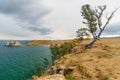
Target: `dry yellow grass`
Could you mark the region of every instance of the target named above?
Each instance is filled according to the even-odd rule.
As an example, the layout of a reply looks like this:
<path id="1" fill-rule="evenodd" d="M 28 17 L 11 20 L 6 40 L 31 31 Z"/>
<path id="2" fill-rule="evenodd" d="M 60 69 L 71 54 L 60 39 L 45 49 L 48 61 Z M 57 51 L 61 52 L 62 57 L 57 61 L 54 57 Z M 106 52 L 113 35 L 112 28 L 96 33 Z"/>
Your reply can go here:
<path id="1" fill-rule="evenodd" d="M 89 43 L 92 40 L 87 40 L 76 42 L 75 43 L 76 45 L 72 51 L 72 52 L 63 56 L 59 59 L 56 62 L 54 66 L 58 67 L 60 66 L 69 67 L 73 67 L 73 70 L 70 75 L 74 76 L 75 78 L 75 80 L 120 80 L 120 38 L 112 38 L 110 39 L 102 39 L 97 41 L 94 46 L 90 49 L 88 49 L 84 50 L 84 45 Z M 53 40 L 53 43 L 59 43 L 60 41 L 55 41 L 55 42 Z M 61 44 L 62 43 L 66 41 L 61 41 Z M 39 78 L 37 79 L 33 79 L 35 80 L 39 80 Z M 36 43 L 36 42 L 37 41 L 33 42 Z M 38 40 L 37 43 L 39 42 Z"/>
<path id="2" fill-rule="evenodd" d="M 46 45 L 54 45 L 63 44 L 64 42 L 68 42 L 72 40 L 34 40 L 32 41 L 27 43 L 28 46 L 33 46 Z"/>
<path id="3" fill-rule="evenodd" d="M 70 66 L 75 67 L 74 71 L 72 73 L 73 76 L 75 76 L 76 80 L 120 80 L 120 38 L 115 38 L 113 39 L 102 39 L 96 42 L 94 46 L 93 47 L 93 48 L 85 50 L 83 50 L 83 46 L 91 41 L 92 40 L 87 40 L 80 42 L 76 42 L 76 49 L 78 49 L 74 52 L 71 52 L 71 54 L 68 54 L 63 57 L 62 57 L 59 59 L 57 64 L 54 64 L 57 66 L 62 65 L 67 67 Z"/>

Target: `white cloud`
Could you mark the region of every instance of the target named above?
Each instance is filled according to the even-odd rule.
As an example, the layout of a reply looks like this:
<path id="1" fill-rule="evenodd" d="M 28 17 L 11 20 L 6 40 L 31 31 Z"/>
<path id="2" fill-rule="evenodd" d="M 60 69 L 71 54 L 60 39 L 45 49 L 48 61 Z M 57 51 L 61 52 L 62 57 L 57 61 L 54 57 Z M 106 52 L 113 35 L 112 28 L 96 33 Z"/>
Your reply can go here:
<path id="1" fill-rule="evenodd" d="M 0 17 L 0 21 L 2 20 L 4 20 L 0 23 L 1 28 L 1 33 L 5 33 L 14 36 L 14 38 L 19 38 L 17 37 L 24 38 L 22 37 L 29 39 L 65 39 L 69 38 L 74 37 L 76 33 L 75 32 L 77 29 L 84 26 L 82 23 L 82 18 L 80 13 L 80 9 L 82 5 L 87 4 L 89 4 L 94 7 L 98 5 L 107 5 L 107 11 L 108 13 L 112 11 L 116 8 L 119 7 L 119 0 L 108 0 L 110 1 L 102 0 L 63 0 L 12 0 L 16 2 L 11 4 L 11 0 L 0 0 L 0 9 L 4 10 L 2 11 L 0 10 L 2 14 L 6 15 L 6 17 L 3 17 L 6 19 L 4 19 Z M 118 10 L 116 14 L 114 16 L 111 22 L 111 25 L 116 23 L 120 23 L 120 17 L 119 19 L 120 10 Z M 20 25 L 16 24 L 17 19 L 19 19 L 20 23 L 23 23 L 22 26 L 28 28 L 26 29 L 17 28 L 22 25 Z M 8 27 L 6 29 L 1 26 L 2 25 L 4 25 L 4 27 Z M 12 23 L 10 20 L 11 19 L 14 19 Z M 24 15 L 20 15 L 23 13 L 25 13 Z M 40 31 L 41 34 L 40 35 L 38 31 Z M 5 21 L 6 22 L 8 23 L 6 25 Z M 14 29 L 14 31 L 10 30 L 13 29 Z M 10 19 L 7 18 L 9 16 Z M 30 25 L 34 25 L 34 27 L 32 26 Z M 2 24 L 1 24 L 3 22 L 5 22 Z M 25 37 L 26 35 L 28 37 Z M 16 16 L 18 17 L 13 17 Z M 2 37 L 4 38 L 3 35 Z M 6 3 L 7 1 L 7 5 Z M 29 28 L 29 32 L 28 30 Z M 105 35 L 107 35 L 106 33 Z M 24 34 L 25 36 L 23 36 Z M 15 5 L 12 5 L 13 4 Z M 13 6 L 10 6 L 11 5 Z M 13 7 L 15 8 L 12 8 Z M 51 33 L 52 32 L 54 33 Z"/>
<path id="2" fill-rule="evenodd" d="M 45 17 L 46 25 L 48 25 L 52 27 L 52 29 L 53 27 L 55 32 L 53 34 L 55 35 L 50 35 L 56 38 L 69 38 L 71 36 L 75 36 L 76 33 L 74 32 L 79 28 L 84 26 L 86 26 L 82 24 L 82 20 L 83 20 L 81 16 L 80 11 L 81 6 L 85 4 L 89 4 L 93 7 L 97 6 L 98 5 L 107 5 L 107 13 L 108 13 L 114 10 L 114 9 L 119 7 L 119 0 L 113 0 L 115 1 L 111 0 L 108 1 L 104 0 L 88 0 L 90 1 L 86 0 L 44 0 L 43 3 L 53 11 Z M 119 13 L 120 15 L 120 10 L 118 10 L 116 14 L 114 16 L 110 23 L 113 24 L 118 23 L 120 22 Z"/>
<path id="3" fill-rule="evenodd" d="M 41 34 L 46 35 L 52 32 L 53 31 L 49 28 L 44 28 L 46 27 L 41 24 L 43 24 L 42 22 L 42 18 L 48 14 L 49 13 L 49 9 L 48 11 L 41 3 L 41 0 L 35 0 L 37 1 L 31 0 L 0 0 L 0 13 L 6 15 L 6 16 L 10 16 L 18 23 L 20 23 L 16 25 L 22 26 L 20 27 L 25 28 L 31 31 L 40 33 Z"/>

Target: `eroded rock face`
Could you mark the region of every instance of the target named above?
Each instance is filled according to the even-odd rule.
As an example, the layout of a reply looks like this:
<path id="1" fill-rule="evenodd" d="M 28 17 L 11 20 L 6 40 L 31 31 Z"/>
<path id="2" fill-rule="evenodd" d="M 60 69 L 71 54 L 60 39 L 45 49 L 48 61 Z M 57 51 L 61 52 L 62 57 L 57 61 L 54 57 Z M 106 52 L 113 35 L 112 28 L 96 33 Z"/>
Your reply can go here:
<path id="1" fill-rule="evenodd" d="M 59 74 L 54 74 L 56 75 L 51 75 L 39 77 L 33 77 L 33 80 L 66 80 L 64 76 Z"/>
<path id="2" fill-rule="evenodd" d="M 61 65 L 57 66 L 53 66 L 48 69 L 47 74 L 51 75 L 58 74 L 65 75 L 72 72 L 74 69 L 74 67 L 69 67 L 71 66 L 68 67 Z"/>

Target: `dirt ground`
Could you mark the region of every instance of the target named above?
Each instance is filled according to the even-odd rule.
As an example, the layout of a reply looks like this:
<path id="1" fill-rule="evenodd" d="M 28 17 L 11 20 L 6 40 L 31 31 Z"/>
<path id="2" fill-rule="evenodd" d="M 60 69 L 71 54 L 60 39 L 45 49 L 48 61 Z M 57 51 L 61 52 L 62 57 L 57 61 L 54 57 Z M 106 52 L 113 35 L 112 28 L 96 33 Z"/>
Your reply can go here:
<path id="1" fill-rule="evenodd" d="M 94 46 L 90 49 L 84 49 L 84 45 L 89 43 L 92 40 L 76 41 L 75 43 L 76 45 L 71 52 L 61 57 L 60 59 L 56 60 L 55 67 L 59 67 L 61 66 L 65 68 L 67 68 L 71 67 L 73 69 L 68 73 L 69 77 L 65 80 L 120 80 L 120 38 L 111 38 L 107 39 L 101 39 L 96 42 Z M 38 78 L 34 80 L 39 80 L 39 78 Z M 53 80 L 55 79 L 50 79 Z M 48 78 L 47 80 L 49 80 Z"/>
<path id="2" fill-rule="evenodd" d="M 54 65 L 58 66 L 63 65 L 61 66 L 70 67 L 74 67 L 74 70 L 69 74 L 74 77 L 75 77 L 75 80 L 120 80 L 120 38 L 114 38 L 112 39 L 102 39 L 97 41 L 93 47 L 93 48 L 85 50 L 83 50 L 83 46 L 91 41 L 92 40 L 87 40 L 80 42 L 76 42 L 76 45 L 75 50 L 72 50 L 74 51 L 60 58 L 56 64 Z"/>

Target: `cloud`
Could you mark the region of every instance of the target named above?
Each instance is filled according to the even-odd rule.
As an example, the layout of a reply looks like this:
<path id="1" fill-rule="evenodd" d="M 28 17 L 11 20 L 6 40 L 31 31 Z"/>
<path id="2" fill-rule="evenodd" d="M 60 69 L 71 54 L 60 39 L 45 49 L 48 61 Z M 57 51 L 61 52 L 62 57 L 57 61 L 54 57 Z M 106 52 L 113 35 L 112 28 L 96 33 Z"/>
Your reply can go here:
<path id="1" fill-rule="evenodd" d="M 27 28 L 35 32 L 38 32 L 42 35 L 46 35 L 52 33 L 52 30 L 48 28 L 43 28 L 33 27 L 29 27 Z"/>
<path id="2" fill-rule="evenodd" d="M 117 24 L 112 24 L 106 27 L 104 33 L 110 35 L 120 35 L 120 23 L 115 23 Z"/>
<path id="3" fill-rule="evenodd" d="M 5 14 L 3 15 L 8 15 L 14 18 L 16 20 L 20 27 L 21 25 L 22 27 L 34 32 L 39 32 L 41 34 L 46 35 L 52 32 L 53 31 L 49 29 L 44 27 L 45 26 L 41 26 L 43 25 L 42 18 L 47 15 L 50 11 L 44 7 L 41 3 L 41 0 L 0 0 L 0 13 Z"/>

